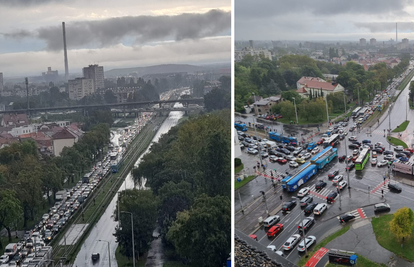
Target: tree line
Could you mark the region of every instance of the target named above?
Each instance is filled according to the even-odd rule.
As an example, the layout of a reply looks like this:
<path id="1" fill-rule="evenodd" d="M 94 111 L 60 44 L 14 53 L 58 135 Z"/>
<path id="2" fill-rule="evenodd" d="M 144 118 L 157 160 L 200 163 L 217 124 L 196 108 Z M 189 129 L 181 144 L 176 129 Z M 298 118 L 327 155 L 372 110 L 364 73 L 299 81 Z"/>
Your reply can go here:
<path id="1" fill-rule="evenodd" d="M 142 255 L 149 247 L 149 243 L 152 239 L 152 232 L 158 220 L 161 237 L 169 252 L 170 257 L 181 260 L 194 266 L 221 266 L 229 256 L 231 241 L 231 203 L 230 162 L 231 150 L 230 145 L 231 127 L 230 110 L 223 110 L 192 117 L 172 129 L 151 146 L 150 152 L 144 156 L 139 166 L 132 171 L 133 177 L 136 184 L 141 184 L 145 181 L 150 190 L 127 190 L 127 195 L 134 195 L 126 198 L 122 194 L 120 202 L 122 209 L 133 213 L 134 222 L 135 248 L 136 254 Z M 124 213 L 121 217 L 121 229 L 117 228 L 115 233 L 123 254 L 129 257 L 133 256 L 130 242 L 131 230 L 128 215 Z"/>
<path id="2" fill-rule="evenodd" d="M 235 63 L 235 109 L 239 112 L 244 112 L 244 105 L 253 103 L 252 93 L 265 97 L 283 94 L 285 92 L 290 90 L 295 91 L 297 82 L 302 76 L 317 77 L 323 78 L 323 73 L 338 74 L 337 78 L 332 81 L 340 84 L 345 88 L 347 101 L 355 101 L 359 99 L 361 104 L 373 98 L 374 95 L 386 89 L 392 78 L 399 76 L 406 68 L 409 64 L 409 55 L 402 54 L 400 63 L 392 69 L 387 67 L 386 63 L 379 63 L 372 66 L 366 71 L 363 66 L 351 61 L 347 62 L 344 66 L 327 62 L 317 61 L 307 56 L 295 55 L 285 55 L 274 61 L 264 58 L 260 58 L 249 56 L 245 56 L 242 61 Z M 317 91 L 312 94 L 311 99 L 321 97 L 324 95 Z M 337 52 L 330 49 L 332 54 Z M 333 107 L 339 107 L 334 103 Z M 332 99 L 333 102 L 340 102 Z"/>
<path id="3" fill-rule="evenodd" d="M 90 131 L 84 134 L 80 140 L 71 147 L 65 147 L 60 156 L 52 157 L 41 155 L 38 150 L 36 143 L 32 139 L 23 140 L 17 143 L 13 143 L 5 147 L 0 150 L 0 184 L 2 185 L 0 189 L 0 229 L 5 228 L 8 232 L 9 241 L 11 241 L 11 229 L 16 227 L 18 223 L 23 222 L 23 227 L 27 229 L 29 221 L 36 221 L 39 214 L 36 214 L 44 207 L 53 204 L 56 192 L 62 189 L 65 180 L 72 183 L 91 167 L 98 154 L 102 152 L 103 147 L 108 144 L 110 136 L 109 126 L 106 124 L 97 124 Z M 0 240 L 0 247 L 3 245 Z M 42 196 L 46 195 L 46 199 Z"/>

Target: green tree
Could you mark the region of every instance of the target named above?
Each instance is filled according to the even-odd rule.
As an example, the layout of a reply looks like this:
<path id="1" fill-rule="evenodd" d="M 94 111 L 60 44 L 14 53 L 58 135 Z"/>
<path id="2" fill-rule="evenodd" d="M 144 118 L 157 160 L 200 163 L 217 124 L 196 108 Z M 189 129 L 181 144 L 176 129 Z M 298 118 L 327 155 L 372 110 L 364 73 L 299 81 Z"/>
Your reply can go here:
<path id="1" fill-rule="evenodd" d="M 204 99 L 205 107 L 208 111 L 224 109 L 230 109 L 231 105 L 231 97 L 230 92 L 227 92 L 222 89 L 217 88 L 213 88 L 210 92 L 205 95 L 204 94 Z"/>
<path id="2" fill-rule="evenodd" d="M 113 92 L 112 90 L 106 90 L 105 92 L 104 99 L 106 103 L 115 103 L 117 102 L 117 98 Z"/>
<path id="3" fill-rule="evenodd" d="M 393 216 L 393 220 L 390 223 L 390 230 L 397 238 L 398 239 L 402 241 L 406 238 L 410 237 L 412 233 L 412 228 L 414 224 L 414 218 L 413 211 L 409 208 L 406 207 L 399 209 L 395 212 Z"/>
<path id="4" fill-rule="evenodd" d="M 167 235 L 167 239 L 175 246 L 176 250 L 182 258 L 190 259 L 191 263 L 197 266 L 221 266 L 223 262 L 227 259 L 231 249 L 231 203 L 230 198 L 222 196 L 210 197 L 201 194 L 196 200 L 190 210 L 178 213 L 177 219 L 170 228 Z"/>
<path id="5" fill-rule="evenodd" d="M 21 218 L 22 210 L 20 201 L 17 197 L 15 191 L 6 189 L 0 191 L 0 228 L 4 228 L 7 230 L 9 242 L 12 242 L 11 227 Z M 2 247 L 1 240 L 0 242 L 0 248 Z"/>
<path id="6" fill-rule="evenodd" d="M 158 204 L 159 204 L 157 197 L 153 195 L 151 190 L 143 190 L 132 189 L 123 191 L 120 195 L 119 210 L 132 213 L 134 225 L 134 233 L 135 251 L 136 255 L 141 255 L 149 249 L 152 238 L 152 233 L 156 224 Z M 114 235 L 120 247 L 120 252 L 127 257 L 132 257 L 132 231 L 130 214 L 121 213 L 121 220 L 120 224 L 121 228 L 116 227 Z M 118 220 L 116 209 L 114 212 L 115 219 Z"/>
<path id="7" fill-rule="evenodd" d="M 279 105 L 281 106 L 281 114 L 285 117 L 289 119 L 291 119 L 295 114 L 294 106 L 292 102 L 288 101 L 284 101 L 278 104 Z"/>

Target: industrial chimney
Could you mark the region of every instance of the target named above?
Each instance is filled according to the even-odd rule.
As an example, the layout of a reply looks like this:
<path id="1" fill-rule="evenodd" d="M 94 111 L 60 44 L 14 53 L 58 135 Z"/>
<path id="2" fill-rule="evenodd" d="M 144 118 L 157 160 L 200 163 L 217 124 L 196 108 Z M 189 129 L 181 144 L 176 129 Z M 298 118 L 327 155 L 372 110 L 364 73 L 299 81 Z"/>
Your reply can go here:
<path id="1" fill-rule="evenodd" d="M 65 22 L 62 22 L 63 37 L 64 51 L 64 56 L 65 72 L 65 81 L 68 81 L 69 72 L 68 67 L 67 49 L 66 40 L 65 26 Z"/>

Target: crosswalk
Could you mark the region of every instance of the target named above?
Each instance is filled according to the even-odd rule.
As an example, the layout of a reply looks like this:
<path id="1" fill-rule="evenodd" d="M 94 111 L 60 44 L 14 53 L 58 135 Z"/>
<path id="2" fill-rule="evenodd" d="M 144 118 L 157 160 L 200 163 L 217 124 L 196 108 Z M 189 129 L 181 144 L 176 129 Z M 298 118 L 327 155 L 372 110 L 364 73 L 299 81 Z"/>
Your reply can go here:
<path id="1" fill-rule="evenodd" d="M 358 208 L 358 209 L 348 212 L 346 212 L 355 216 L 355 219 L 353 220 L 362 219 L 363 219 L 367 217 L 365 212 L 362 208 Z M 338 220 L 340 216 L 337 216 Z"/>
<path id="2" fill-rule="evenodd" d="M 388 185 L 389 179 L 385 179 L 385 181 L 384 181 L 379 184 L 372 190 L 370 192 L 371 195 L 374 195 L 381 198 L 383 196 L 384 196 L 390 191 L 387 185 Z"/>
<path id="3" fill-rule="evenodd" d="M 316 190 L 315 185 L 311 185 L 313 186 L 310 186 L 310 194 L 321 199 L 326 200 L 326 197 L 334 190 L 327 189 L 326 187 L 321 189 L 317 189 Z"/>

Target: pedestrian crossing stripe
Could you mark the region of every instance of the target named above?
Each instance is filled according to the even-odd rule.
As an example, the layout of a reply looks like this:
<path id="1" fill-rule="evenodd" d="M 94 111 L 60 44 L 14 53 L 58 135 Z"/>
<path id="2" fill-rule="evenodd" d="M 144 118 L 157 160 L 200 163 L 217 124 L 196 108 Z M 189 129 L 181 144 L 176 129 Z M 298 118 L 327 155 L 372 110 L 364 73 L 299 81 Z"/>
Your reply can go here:
<path id="1" fill-rule="evenodd" d="M 381 197 L 390 191 L 388 187 L 389 179 L 385 179 L 385 181 L 379 184 L 371 191 L 370 190 L 370 194 L 380 197 Z M 397 183 L 399 182 L 394 182 Z"/>
<path id="2" fill-rule="evenodd" d="M 355 216 L 355 220 L 359 219 L 363 219 L 367 217 L 365 211 L 361 208 L 359 208 L 357 209 L 346 213 L 351 214 Z M 341 216 L 337 216 L 338 221 L 340 217 Z"/>
<path id="3" fill-rule="evenodd" d="M 259 176 L 261 176 L 268 179 L 273 180 L 279 181 L 283 180 L 283 173 L 272 171 L 274 170 L 266 170 L 265 172 L 261 172 L 255 171 L 255 174 Z M 273 173 L 273 177 L 272 175 Z"/>
<path id="4" fill-rule="evenodd" d="M 333 192 L 332 190 L 325 188 L 319 189 L 315 189 L 315 185 L 311 185 L 309 193 L 313 195 L 324 200 L 326 200 L 326 198 L 329 194 Z"/>

